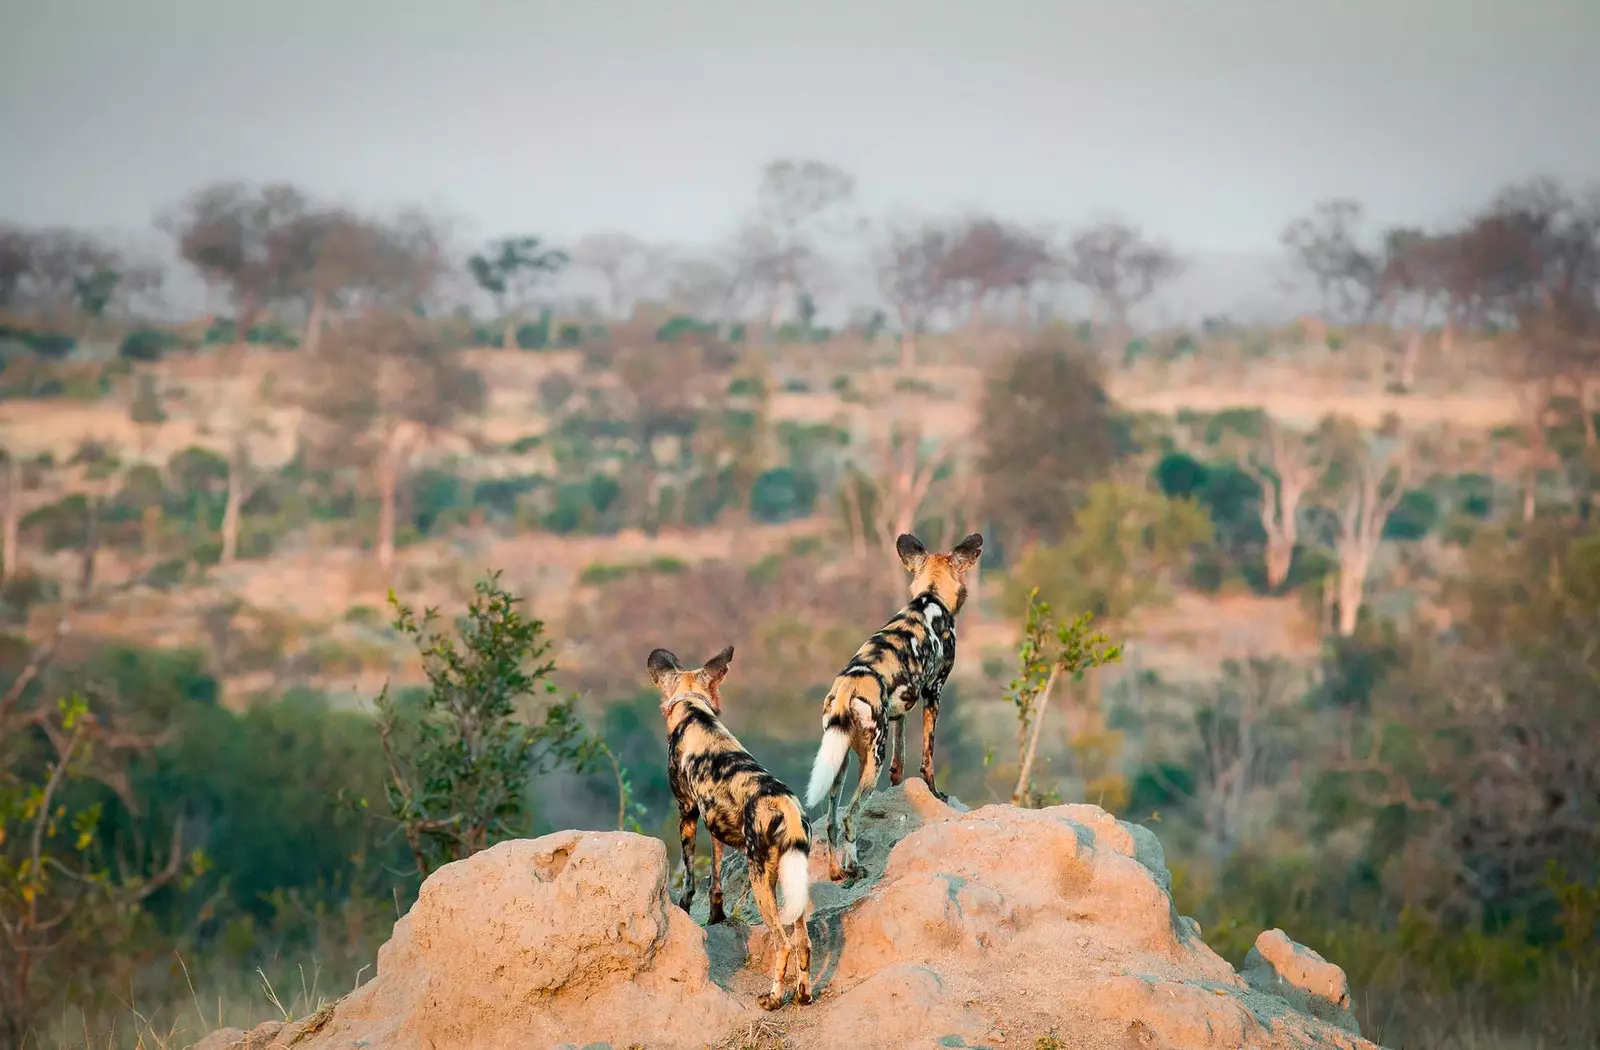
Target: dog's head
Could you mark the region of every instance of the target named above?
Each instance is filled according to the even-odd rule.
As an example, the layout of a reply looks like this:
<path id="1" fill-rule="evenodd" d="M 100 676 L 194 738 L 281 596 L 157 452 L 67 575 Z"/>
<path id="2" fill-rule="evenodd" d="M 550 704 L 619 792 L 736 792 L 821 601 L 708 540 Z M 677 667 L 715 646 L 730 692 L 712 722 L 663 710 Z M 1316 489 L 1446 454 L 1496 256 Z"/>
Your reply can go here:
<path id="1" fill-rule="evenodd" d="M 647 660 L 647 670 L 653 682 L 662 691 L 661 710 L 665 715 L 675 701 L 686 694 L 700 694 L 706 697 L 714 712 L 721 713 L 719 686 L 727 674 L 735 648 L 730 645 L 709 659 L 701 668 L 685 670 L 674 653 L 664 648 L 653 649 Z"/>
<path id="2" fill-rule="evenodd" d="M 911 575 L 910 592 L 913 597 L 932 590 L 953 615 L 959 611 L 966 598 L 965 575 L 981 556 L 982 534 L 974 533 L 961 540 L 949 553 L 932 554 L 913 534 L 902 534 L 897 538 L 896 548 L 902 564 Z"/>

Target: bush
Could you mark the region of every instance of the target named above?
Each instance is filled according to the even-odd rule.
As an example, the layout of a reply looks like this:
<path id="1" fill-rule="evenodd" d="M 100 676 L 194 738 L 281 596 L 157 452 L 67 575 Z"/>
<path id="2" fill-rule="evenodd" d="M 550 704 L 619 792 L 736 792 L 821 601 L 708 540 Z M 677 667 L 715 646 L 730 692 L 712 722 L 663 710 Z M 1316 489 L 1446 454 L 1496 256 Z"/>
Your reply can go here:
<path id="1" fill-rule="evenodd" d="M 767 470 L 758 476 L 751 490 L 749 511 L 752 519 L 765 523 L 776 523 L 808 517 L 813 511 L 819 487 L 817 477 L 809 472 L 802 472 L 790 467 L 781 467 Z"/>
<path id="2" fill-rule="evenodd" d="M 1438 524 L 1441 516 L 1439 503 L 1433 494 L 1425 490 L 1408 490 L 1402 496 L 1389 516 L 1383 530 L 1382 538 L 1386 540 L 1410 541 L 1422 538 Z"/>
<path id="3" fill-rule="evenodd" d="M 183 346 L 182 340 L 172 333 L 148 328 L 141 328 L 129 333 L 121 342 L 118 352 L 120 357 L 133 361 L 157 361 L 168 351 Z"/>
<path id="4" fill-rule="evenodd" d="M 551 331 L 552 315 L 550 309 L 544 309 L 538 323 L 524 323 L 519 325 L 515 333 L 516 346 L 524 350 L 543 350 L 549 348 Z"/>
<path id="5" fill-rule="evenodd" d="M 478 584 L 456 636 L 433 633 L 434 609 L 418 617 L 390 594 L 395 629 L 414 640 L 430 685 L 419 706 L 399 706 L 385 687 L 376 700 L 378 735 L 391 775 L 384 787 L 390 813 L 403 832 L 421 877 L 444 863 L 465 858 L 499 841 L 528 834 L 533 824 L 526 788 L 530 776 L 559 767 L 585 772 L 606 754 L 603 743 L 584 728 L 570 699 L 545 706 L 540 721 L 530 723 L 522 716 L 525 706 L 555 692 L 547 680 L 555 665 L 543 659 L 550 649 L 541 620 L 523 618 L 517 608 L 520 601 L 499 587 L 497 574 Z"/>
<path id="6" fill-rule="evenodd" d="M 523 475 L 513 477 L 486 479 L 478 482 L 472 491 L 471 504 L 475 507 L 486 507 L 500 515 L 511 518 L 516 514 L 518 498 L 548 483 L 542 475 Z"/>
<path id="7" fill-rule="evenodd" d="M 599 585 L 613 580 L 641 574 L 675 574 L 684 572 L 689 568 L 687 563 L 675 557 L 663 555 L 656 557 L 645 563 L 617 563 L 595 562 L 585 567 L 577 577 L 580 585 Z"/>

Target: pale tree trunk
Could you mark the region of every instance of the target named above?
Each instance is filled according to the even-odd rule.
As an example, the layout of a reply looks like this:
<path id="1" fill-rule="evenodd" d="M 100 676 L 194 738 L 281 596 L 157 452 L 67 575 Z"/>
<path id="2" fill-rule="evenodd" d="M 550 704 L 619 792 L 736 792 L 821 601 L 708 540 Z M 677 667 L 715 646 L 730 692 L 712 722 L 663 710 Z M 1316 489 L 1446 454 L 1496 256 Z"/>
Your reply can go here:
<path id="1" fill-rule="evenodd" d="M 502 347 L 506 350 L 514 350 L 517 346 L 516 339 L 518 324 L 518 317 L 508 317 L 504 322 Z"/>
<path id="2" fill-rule="evenodd" d="M 1417 367 L 1422 347 L 1423 336 L 1420 324 L 1410 330 L 1403 349 L 1397 381 L 1398 390 L 1408 393 L 1415 387 Z"/>
<path id="3" fill-rule="evenodd" d="M 304 353 L 308 356 L 315 357 L 319 349 L 326 310 L 326 295 L 320 289 L 314 292 L 306 326 L 306 330 L 302 346 Z"/>
<path id="4" fill-rule="evenodd" d="M 221 528 L 221 549 L 220 562 L 224 565 L 231 565 L 237 558 L 239 532 L 242 506 L 244 499 L 245 474 L 246 468 L 242 451 L 236 447 L 227 459 L 227 490 L 225 508 Z"/>
<path id="5" fill-rule="evenodd" d="M 1366 575 L 1370 567 L 1364 554 L 1350 552 L 1348 564 L 1346 552 L 1341 551 L 1337 580 L 1337 630 L 1342 637 L 1350 637 L 1355 632 L 1364 598 L 1364 587 Z"/>
<path id="6" fill-rule="evenodd" d="M 1368 453 L 1367 458 L 1356 466 L 1353 482 L 1345 490 L 1344 503 L 1338 510 L 1339 533 L 1336 545 L 1338 560 L 1338 633 L 1346 638 L 1354 633 L 1364 599 L 1364 585 L 1382 539 L 1382 533 L 1389 515 L 1404 492 L 1404 462 L 1397 463 L 1392 485 L 1386 490 L 1383 483 L 1390 479 L 1390 463 L 1377 461 Z"/>
<path id="7" fill-rule="evenodd" d="M 405 459 L 407 436 L 399 425 L 390 428 L 383 447 L 380 451 L 377 467 L 377 483 L 380 502 L 378 523 L 377 556 L 382 577 L 386 583 L 391 579 L 396 547 L 397 495 L 400 472 Z"/>
<path id="8" fill-rule="evenodd" d="M 907 310 L 900 308 L 899 315 L 901 326 L 900 353 L 899 365 L 903 372 L 911 372 L 916 367 L 916 326 L 913 322 Z"/>
<path id="9" fill-rule="evenodd" d="M 1600 434 L 1597 434 L 1597 429 L 1592 395 L 1595 389 L 1595 381 L 1588 377 L 1582 377 L 1577 382 L 1579 411 L 1582 419 L 1585 444 L 1587 448 L 1593 449 L 1600 445 Z"/>
<path id="10" fill-rule="evenodd" d="M 1037 698 L 1033 718 L 1033 724 L 1027 744 L 1019 766 L 1019 777 L 1010 803 L 1014 806 L 1022 805 L 1029 794 L 1029 784 L 1038 741 L 1047 707 L 1060 673 L 1060 668 L 1055 666 Z"/>
<path id="11" fill-rule="evenodd" d="M 1276 425 L 1269 424 L 1265 445 L 1270 474 L 1247 457 L 1241 458 L 1241 468 L 1262 486 L 1260 520 L 1267 537 L 1265 567 L 1269 589 L 1276 590 L 1285 583 L 1291 570 L 1294 551 L 1298 541 L 1298 506 L 1319 475 L 1303 437 Z"/>
<path id="12" fill-rule="evenodd" d="M 21 508 L 23 481 L 22 463 L 19 454 L 14 451 L 8 456 L 7 481 L 3 519 L 3 538 L 0 542 L 0 560 L 4 561 L 0 568 L 0 581 L 8 582 L 18 577 L 20 568 L 18 563 Z"/>

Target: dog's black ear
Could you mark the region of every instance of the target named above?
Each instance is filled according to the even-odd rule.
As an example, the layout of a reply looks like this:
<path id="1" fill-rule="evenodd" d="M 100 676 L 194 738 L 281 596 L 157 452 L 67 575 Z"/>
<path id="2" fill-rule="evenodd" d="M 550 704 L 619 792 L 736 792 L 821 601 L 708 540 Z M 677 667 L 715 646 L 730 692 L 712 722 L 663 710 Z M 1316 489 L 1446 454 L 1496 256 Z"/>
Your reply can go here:
<path id="1" fill-rule="evenodd" d="M 647 669 L 653 682 L 659 687 L 662 683 L 663 679 L 672 674 L 681 673 L 682 669 L 678 660 L 672 652 L 663 648 L 657 648 L 650 653 L 647 662 Z"/>
<path id="2" fill-rule="evenodd" d="M 706 662 L 702 670 L 707 679 L 714 684 L 719 683 L 727 675 L 734 652 L 734 647 L 730 645 L 715 655 Z"/>
<path id="3" fill-rule="evenodd" d="M 925 563 L 928 557 L 928 551 L 922 542 L 912 534 L 901 534 L 896 540 L 896 551 L 905 569 L 912 574 L 918 572 Z"/>
<path id="4" fill-rule="evenodd" d="M 972 533 L 965 538 L 951 550 L 951 562 L 958 572 L 964 572 L 977 562 L 981 556 L 983 539 L 980 533 Z"/>

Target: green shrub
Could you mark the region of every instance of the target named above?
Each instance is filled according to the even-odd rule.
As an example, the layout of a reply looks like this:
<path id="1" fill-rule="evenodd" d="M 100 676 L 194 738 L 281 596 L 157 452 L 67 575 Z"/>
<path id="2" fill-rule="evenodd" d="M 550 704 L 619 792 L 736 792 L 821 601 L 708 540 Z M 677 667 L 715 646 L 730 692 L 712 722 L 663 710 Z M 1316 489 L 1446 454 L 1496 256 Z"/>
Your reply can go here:
<path id="1" fill-rule="evenodd" d="M 120 343 L 118 353 L 121 358 L 132 361 L 156 361 L 162 358 L 167 351 L 183 347 L 183 341 L 175 334 L 155 329 L 139 328 L 129 333 Z"/>
<path id="2" fill-rule="evenodd" d="M 756 478 L 751 490 L 749 512 L 752 519 L 765 523 L 775 523 L 808 517 L 813 511 L 818 491 L 818 480 L 814 474 L 789 467 L 779 467 L 765 471 Z"/>
<path id="3" fill-rule="evenodd" d="M 1408 541 L 1420 539 L 1437 525 L 1441 516 L 1439 502 L 1431 492 L 1419 489 L 1406 491 L 1395 506 L 1384 526 L 1382 538 L 1388 540 Z"/>
<path id="4" fill-rule="evenodd" d="M 689 565 L 680 559 L 670 556 L 658 556 L 645 563 L 617 563 L 595 562 L 585 567 L 578 576 L 578 584 L 591 586 L 600 585 L 617 579 L 645 574 L 675 574 L 687 571 Z"/>
<path id="5" fill-rule="evenodd" d="M 479 583 L 455 636 L 432 631 L 435 610 L 426 610 L 420 618 L 390 595 L 397 630 L 415 642 L 430 684 L 419 706 L 399 705 L 385 687 L 376 700 L 378 736 L 392 773 L 384 788 L 390 814 L 403 832 L 421 877 L 447 862 L 462 859 L 505 839 L 527 835 L 533 824 L 526 788 L 530 776 L 558 767 L 584 772 L 606 755 L 603 743 L 582 726 L 572 700 L 543 704 L 554 688 L 547 680 L 555 665 L 543 659 L 550 649 L 541 620 L 523 618 L 518 609 L 519 600 L 499 587 L 497 574 Z M 532 702 L 545 706 L 539 721 L 527 721 L 524 709 Z"/>

